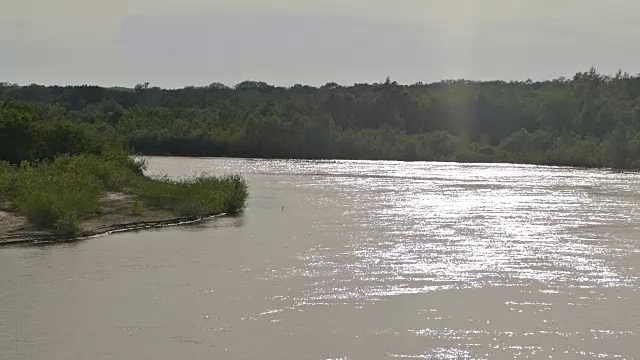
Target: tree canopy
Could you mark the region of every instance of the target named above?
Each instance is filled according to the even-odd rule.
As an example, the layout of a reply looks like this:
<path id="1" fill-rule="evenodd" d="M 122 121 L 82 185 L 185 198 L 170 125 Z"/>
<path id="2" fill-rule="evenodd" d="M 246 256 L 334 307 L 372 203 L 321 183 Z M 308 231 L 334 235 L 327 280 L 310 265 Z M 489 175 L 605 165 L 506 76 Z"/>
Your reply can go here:
<path id="1" fill-rule="evenodd" d="M 640 160 L 640 77 L 620 72 L 610 77 L 591 69 L 576 74 L 570 79 L 562 78 L 546 81 L 486 81 L 451 80 L 428 84 L 401 85 L 388 78 L 383 83 L 346 85 L 331 83 L 318 87 L 300 85 L 284 88 L 257 81 L 245 81 L 232 88 L 215 82 L 208 86 L 177 89 L 163 89 L 144 83 L 132 89 L 89 86 L 53 86 L 0 84 L 0 104 L 27 103 L 38 110 L 31 117 L 55 122 L 55 126 L 66 126 L 61 120 L 114 132 L 123 136 L 131 147 L 139 153 L 202 156 L 233 156 L 256 157 L 487 161 L 500 161 L 583 166 L 639 167 Z M 31 122 L 15 110 L 0 110 L 0 140 L 4 144 L 17 144 L 25 125 Z M 10 151 L 34 151 L 41 157 L 47 154 L 24 148 L 37 147 L 26 140 L 19 150 L 2 150 L 1 157 L 21 157 Z"/>

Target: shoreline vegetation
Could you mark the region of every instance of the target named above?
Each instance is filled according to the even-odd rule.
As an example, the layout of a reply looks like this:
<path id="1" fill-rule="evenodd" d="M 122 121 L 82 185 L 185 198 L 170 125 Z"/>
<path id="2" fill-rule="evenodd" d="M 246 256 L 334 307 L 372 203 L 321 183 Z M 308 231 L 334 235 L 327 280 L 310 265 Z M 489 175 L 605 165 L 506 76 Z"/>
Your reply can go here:
<path id="1" fill-rule="evenodd" d="M 213 177 L 200 176 L 192 179 L 176 180 L 167 177 L 153 178 L 144 175 L 145 161 L 133 159 L 123 146 L 124 142 L 118 134 L 63 120 L 40 119 L 30 106 L 22 104 L 4 105 L 0 109 L 0 143 L 2 147 L 0 166 L 0 242 L 15 242 L 27 239 L 65 239 L 95 235 L 99 233 L 193 221 L 221 214 L 237 214 L 243 210 L 248 193 L 245 181 L 239 176 Z"/>
<path id="2" fill-rule="evenodd" d="M 232 87 L 217 83 L 200 87 L 190 86 L 180 89 L 164 89 L 144 83 L 131 88 L 106 88 L 94 86 L 55 86 L 0 84 L 0 107 L 28 106 L 33 116 L 44 122 L 63 119 L 74 126 L 90 127 L 118 135 L 134 153 L 143 155 L 307 159 L 348 159 L 517 163 L 595 168 L 640 169 L 640 76 L 619 72 L 613 75 L 600 74 L 593 68 L 570 77 L 543 81 L 482 81 L 450 80 L 427 84 L 401 85 L 388 78 L 384 82 L 346 86 L 331 82 L 319 87 L 300 85 L 281 87 L 257 81 L 245 81 Z M 0 143 L 8 144 L 0 131 Z"/>
<path id="3" fill-rule="evenodd" d="M 152 155 L 302 159 L 346 159 L 515 163 L 629 170 L 640 169 L 640 77 L 621 72 L 611 75 L 600 74 L 594 68 L 567 78 L 542 81 L 482 81 L 450 80 L 427 84 L 401 85 L 387 78 L 385 82 L 344 86 L 332 82 L 319 87 L 300 85 L 280 87 L 257 81 L 246 81 L 231 87 L 216 82 L 207 86 L 164 89 L 144 83 L 131 88 L 106 88 L 94 86 L 49 86 L 0 83 L 0 240 L 16 232 L 42 231 L 57 238 L 74 237 L 116 224 L 140 223 L 241 212 L 247 197 L 247 185 L 241 177 L 199 177 L 187 180 L 145 177 L 144 162 L 134 160 L 131 154 Z"/>

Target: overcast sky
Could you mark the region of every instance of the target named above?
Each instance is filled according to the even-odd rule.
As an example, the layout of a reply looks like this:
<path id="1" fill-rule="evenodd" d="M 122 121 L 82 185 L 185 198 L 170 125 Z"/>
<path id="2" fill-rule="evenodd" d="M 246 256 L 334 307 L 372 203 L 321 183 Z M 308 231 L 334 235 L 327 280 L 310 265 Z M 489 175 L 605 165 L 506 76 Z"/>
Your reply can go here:
<path id="1" fill-rule="evenodd" d="M 606 0 L 224 0 L 0 0 L 0 80 L 19 83 L 124 85 L 128 86 L 147 81 L 156 86 L 175 87 L 223 82 L 231 85 L 250 78 L 280 85 L 305 84 L 320 85 L 330 81 L 346 84 L 383 81 L 386 75 L 402 83 L 429 82 L 453 78 L 486 79 L 545 79 L 568 76 L 593 66 L 603 72 L 612 73 L 619 69 L 635 74 L 640 72 L 640 20 L 640 1 Z"/>

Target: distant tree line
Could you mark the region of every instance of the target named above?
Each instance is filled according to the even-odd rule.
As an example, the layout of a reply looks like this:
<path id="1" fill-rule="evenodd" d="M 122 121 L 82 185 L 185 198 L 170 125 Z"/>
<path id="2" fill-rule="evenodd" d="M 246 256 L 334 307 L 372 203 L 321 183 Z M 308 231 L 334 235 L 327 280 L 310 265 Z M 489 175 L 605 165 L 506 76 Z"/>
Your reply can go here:
<path id="1" fill-rule="evenodd" d="M 109 127 L 96 124 L 79 124 L 66 120 L 54 111 L 50 105 L 35 105 L 10 101 L 0 102 L 0 162 L 7 162 L 16 166 L 24 162 L 36 162 L 42 160 L 52 160 L 56 157 L 63 154 L 70 155 L 103 155 L 107 153 L 125 153 L 125 144 L 122 137 Z"/>
<path id="2" fill-rule="evenodd" d="M 189 87 L 171 90 L 141 84 L 132 89 L 88 86 L 53 86 L 0 84 L 0 106 L 16 107 L 15 103 L 31 103 L 30 116 L 62 126 L 65 121 L 100 129 L 100 132 L 120 134 L 135 151 L 143 154 L 205 156 L 232 156 L 274 158 L 328 158 L 508 162 L 599 167 L 640 168 L 640 77 L 620 72 L 610 77 L 591 70 L 575 74 L 571 79 L 561 78 L 542 82 L 502 81 L 479 82 L 462 80 L 453 80 L 427 84 L 400 85 L 388 79 L 381 83 L 344 86 L 332 82 L 318 88 L 300 84 L 286 88 L 255 81 L 245 81 L 231 88 L 217 82 L 205 87 Z M 3 158 L 12 151 L 7 148 L 18 141 L 19 135 L 10 135 L 5 124 L 21 117 L 5 111 L 0 119 L 0 145 Z"/>

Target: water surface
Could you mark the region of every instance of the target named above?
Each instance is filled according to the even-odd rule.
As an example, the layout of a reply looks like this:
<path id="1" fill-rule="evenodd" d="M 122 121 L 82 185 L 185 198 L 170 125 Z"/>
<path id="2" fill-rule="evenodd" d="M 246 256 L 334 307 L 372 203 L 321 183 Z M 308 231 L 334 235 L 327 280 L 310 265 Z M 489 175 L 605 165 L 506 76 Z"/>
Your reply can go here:
<path id="1" fill-rule="evenodd" d="M 639 238 L 640 178 L 637 174 L 516 165 L 347 161 L 299 161 L 224 159 L 150 158 L 149 172 L 180 177 L 206 173 L 215 175 L 241 172 L 249 182 L 251 195 L 243 217 L 218 219 L 195 226 L 113 235 L 76 243 L 55 246 L 0 248 L 0 351 L 2 359 L 430 359 L 558 358 L 562 359 L 633 358 L 640 354 Z"/>

